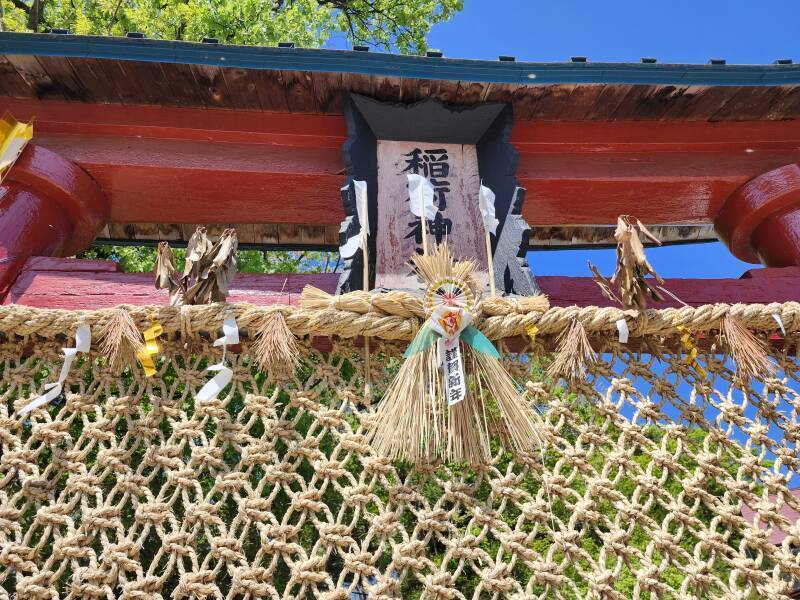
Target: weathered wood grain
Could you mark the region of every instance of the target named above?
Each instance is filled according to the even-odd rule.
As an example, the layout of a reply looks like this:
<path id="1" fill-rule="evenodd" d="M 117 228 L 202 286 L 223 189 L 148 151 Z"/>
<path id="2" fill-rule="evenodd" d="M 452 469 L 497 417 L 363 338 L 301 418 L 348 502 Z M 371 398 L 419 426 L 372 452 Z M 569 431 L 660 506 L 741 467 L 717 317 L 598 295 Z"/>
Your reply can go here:
<path id="1" fill-rule="evenodd" d="M 312 76 L 313 86 L 314 112 L 326 114 L 341 114 L 343 109 L 342 105 L 345 92 L 343 88 L 343 77 L 341 73 L 319 73 Z"/>
<path id="2" fill-rule="evenodd" d="M 480 102 L 512 102 L 516 120 L 747 120 L 800 118 L 800 102 L 795 101 L 794 86 L 706 86 L 671 84 L 538 84 L 534 79 L 528 84 L 513 84 L 434 80 L 384 75 L 251 69 L 128 60 L 120 61 L 80 57 L 4 55 L 0 59 L 0 93 L 13 97 L 31 97 L 131 104 L 157 104 L 166 106 L 209 107 L 306 113 L 341 114 L 343 96 L 351 92 L 366 95 L 382 101 L 411 103 L 430 97 L 455 105 L 470 105 Z"/>
<path id="3" fill-rule="evenodd" d="M 6 55 L 7 61 L 13 66 L 18 74 L 30 87 L 33 91 L 36 97 L 42 99 L 68 99 L 62 87 L 62 82 L 53 80 L 42 65 L 35 56 L 23 55 L 12 55 Z"/>
<path id="4" fill-rule="evenodd" d="M 559 120 L 570 121 L 580 121 L 585 120 L 587 116 L 596 106 L 599 98 L 605 89 L 605 84 L 588 84 L 574 87 L 558 116 Z"/>
<path id="5" fill-rule="evenodd" d="M 109 77 L 106 72 L 104 61 L 96 59 L 69 60 L 75 76 L 86 91 L 86 96 L 94 101 L 104 103 L 121 103 L 121 98 L 117 89 L 117 85 L 113 78 Z"/>
<path id="6" fill-rule="evenodd" d="M 517 187 L 515 191 L 506 216 L 498 215 L 502 220 L 503 226 L 496 244 L 493 256 L 493 261 L 495 284 L 498 292 L 504 295 L 511 295 L 530 296 L 539 294 L 540 290 L 528 264 L 526 257 L 529 226 L 521 215 L 522 207 L 525 197 L 525 190 Z"/>
<path id="7" fill-rule="evenodd" d="M 256 77 L 252 76 L 253 70 L 238 68 L 222 68 L 221 73 L 232 101 L 237 108 L 249 110 L 259 110 L 263 109 L 257 87 L 257 81 Z"/>
<path id="8" fill-rule="evenodd" d="M 253 70 L 250 75 L 256 86 L 256 91 L 263 109 L 267 111 L 283 112 L 285 113 L 289 111 L 284 84 L 281 75 L 281 71 L 271 71 Z"/>
<path id="9" fill-rule="evenodd" d="M 290 112 L 298 112 L 302 113 L 317 112 L 314 97 L 314 91 L 311 74 L 307 72 L 295 71 L 280 71 L 281 81 L 283 83 L 287 106 Z"/>
<path id="10" fill-rule="evenodd" d="M 198 107 L 205 107 L 204 94 L 198 93 L 198 83 L 189 65 L 178 64 L 174 63 L 161 63 L 161 67 L 163 72 L 172 92 L 173 99 L 168 105 L 175 106 Z"/>
<path id="11" fill-rule="evenodd" d="M 228 108 L 236 108 L 237 107 L 233 96 L 229 93 L 221 67 L 205 65 L 191 65 L 191 70 L 198 85 L 198 92 L 202 98 L 205 105 L 209 107 Z"/>
<path id="12" fill-rule="evenodd" d="M 5 55 L 0 55 L 0 94 L 10 97 L 17 98 L 32 98 L 37 96 L 27 80 L 21 75 L 10 61 Z"/>
<path id="13" fill-rule="evenodd" d="M 484 235 L 477 197 L 480 181 L 475 146 L 424 142 L 403 142 L 378 140 L 378 225 L 376 234 L 376 287 L 396 288 L 413 287 L 417 285 L 408 275 L 407 261 L 422 246 L 414 241 L 413 232 L 418 220 L 410 211 L 406 174 L 402 171 L 407 167 L 405 155 L 415 149 L 446 149 L 450 170 L 447 179 L 450 191 L 446 193 L 446 206 L 441 212 L 442 218 L 451 221 L 452 231 L 441 239 L 446 239 L 454 255 L 458 258 L 468 258 L 474 260 L 486 280 L 486 256 Z M 428 245 L 432 248 L 436 237 L 428 233 Z"/>

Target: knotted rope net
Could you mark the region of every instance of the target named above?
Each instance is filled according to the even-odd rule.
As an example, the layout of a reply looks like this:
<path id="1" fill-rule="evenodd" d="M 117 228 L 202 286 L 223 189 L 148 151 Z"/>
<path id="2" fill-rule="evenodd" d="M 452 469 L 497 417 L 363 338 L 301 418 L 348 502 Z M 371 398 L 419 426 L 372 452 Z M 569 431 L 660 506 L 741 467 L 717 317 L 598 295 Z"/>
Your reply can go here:
<path id="1" fill-rule="evenodd" d="M 797 350 L 798 305 L 707 308 L 651 312 L 631 324 L 631 343 L 619 345 L 613 323 L 622 312 L 608 309 L 551 309 L 544 313 L 492 315 L 480 322 L 492 338 L 523 333 L 527 325 L 538 324 L 538 335 L 505 347 L 504 365 L 541 411 L 543 446 L 526 454 L 497 454 L 489 465 L 395 464 L 373 453 L 363 435 L 375 409 L 363 405 L 364 354 L 351 337 L 367 333 L 376 343 L 371 376 L 376 401 L 397 370 L 406 341 L 420 325 L 411 317 L 278 308 L 299 340 L 302 358 L 294 375 L 282 379 L 255 366 L 247 336 L 239 353 L 228 352 L 234 380 L 215 401 L 196 403 L 193 396 L 210 376 L 204 368 L 220 359 L 220 349 L 210 346 L 224 315 L 217 307 L 131 309 L 142 330 L 157 318 L 165 330 L 155 376 L 147 379 L 136 364 L 117 376 L 96 350 L 75 360 L 62 399 L 21 419 L 15 413 L 57 376 L 76 323 L 101 324 L 108 314 L 38 311 L 17 307 L 0 312 L 0 598 L 38 599 L 295 598 L 787 598 L 800 574 L 797 480 L 800 415 Z M 777 372 L 763 379 L 741 382 L 730 359 L 713 342 L 718 318 L 732 310 L 758 337 L 774 336 L 776 308 L 790 333 L 769 347 Z M 544 372 L 553 352 L 550 338 L 577 318 L 586 326 L 598 355 L 582 381 L 549 381 Z M 703 376 L 686 359 L 675 323 L 681 320 L 696 334 Z M 232 309 L 244 330 L 259 310 L 235 305 Z M 322 347 L 315 335 L 332 335 L 330 346 Z M 385 319 L 398 321 L 384 330 Z"/>

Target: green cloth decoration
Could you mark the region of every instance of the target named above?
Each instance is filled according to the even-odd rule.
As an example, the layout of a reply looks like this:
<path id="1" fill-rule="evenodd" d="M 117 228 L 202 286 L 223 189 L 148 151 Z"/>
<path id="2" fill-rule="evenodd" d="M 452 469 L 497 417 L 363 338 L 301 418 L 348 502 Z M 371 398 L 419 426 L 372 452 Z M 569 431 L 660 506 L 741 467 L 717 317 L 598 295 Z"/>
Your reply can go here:
<path id="1" fill-rule="evenodd" d="M 500 355 L 497 350 L 488 338 L 472 325 L 468 325 L 460 334 L 460 339 L 469 345 L 477 351 L 497 359 L 499 359 Z"/>
<path id="2" fill-rule="evenodd" d="M 420 330 L 410 344 L 402 357 L 407 358 L 419 352 L 422 352 L 435 344 L 440 336 L 426 323 Z"/>
<path id="3" fill-rule="evenodd" d="M 460 339 L 477 351 L 497 359 L 501 356 L 490 340 L 475 327 L 469 324 L 460 334 Z M 434 345 L 440 336 L 427 323 L 417 334 L 404 353 L 403 357 L 407 358 L 419 352 L 422 352 Z"/>

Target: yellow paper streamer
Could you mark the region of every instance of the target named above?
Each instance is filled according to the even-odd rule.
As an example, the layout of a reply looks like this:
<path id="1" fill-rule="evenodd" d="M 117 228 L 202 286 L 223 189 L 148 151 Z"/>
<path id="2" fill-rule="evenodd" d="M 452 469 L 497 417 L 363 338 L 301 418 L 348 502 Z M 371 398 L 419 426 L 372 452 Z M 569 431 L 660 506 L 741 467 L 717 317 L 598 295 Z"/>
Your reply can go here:
<path id="1" fill-rule="evenodd" d="M 532 344 L 535 341 L 536 335 L 538 332 L 538 327 L 535 325 L 531 324 L 526 327 L 526 332 Z"/>
<path id="2" fill-rule="evenodd" d="M 697 360 L 698 351 L 693 342 L 690 331 L 686 326 L 680 325 L 676 325 L 676 329 L 681 333 L 681 340 L 687 352 L 685 359 L 684 359 L 686 363 L 691 365 L 702 379 L 706 378 L 706 372 Z"/>
<path id="3" fill-rule="evenodd" d="M 156 340 L 163 332 L 162 326 L 158 323 L 154 322 L 152 327 L 146 330 L 143 335 L 145 342 L 143 349 L 139 351 L 136 355 L 145 373 L 145 377 L 152 377 L 156 372 L 155 364 L 153 358 L 154 355 L 158 354 L 160 350 Z"/>
<path id="4" fill-rule="evenodd" d="M 0 119 L 0 182 L 5 173 L 10 169 L 32 137 L 33 131 L 33 127 L 31 123 L 23 123 L 19 122 L 12 116 L 10 112 L 6 111 Z"/>

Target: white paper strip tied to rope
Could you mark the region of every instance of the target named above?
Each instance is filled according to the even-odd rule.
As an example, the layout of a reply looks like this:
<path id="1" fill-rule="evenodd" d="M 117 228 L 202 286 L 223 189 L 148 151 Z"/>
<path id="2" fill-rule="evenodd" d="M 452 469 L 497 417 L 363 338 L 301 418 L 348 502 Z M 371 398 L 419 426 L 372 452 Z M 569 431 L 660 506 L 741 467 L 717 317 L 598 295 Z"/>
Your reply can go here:
<path id="1" fill-rule="evenodd" d="M 216 398 L 221 392 L 226 387 L 230 384 L 233 376 L 233 371 L 225 363 L 228 344 L 239 344 L 239 333 L 238 326 L 234 318 L 229 318 L 224 320 L 223 325 L 223 336 L 214 342 L 213 346 L 223 346 L 223 352 L 221 361 L 207 368 L 208 371 L 217 372 L 217 374 L 203 386 L 196 396 L 196 402 L 207 402 Z"/>
<path id="2" fill-rule="evenodd" d="M 348 239 L 344 245 L 340 247 L 340 256 L 345 259 L 352 258 L 358 249 L 362 248 L 369 234 L 368 208 L 367 204 L 368 200 L 367 185 L 365 181 L 355 181 L 354 179 L 353 183 L 355 191 L 356 201 L 356 207 L 359 225 L 359 229 Z M 342 190 L 349 189 L 346 185 Z"/>
<path id="3" fill-rule="evenodd" d="M 75 334 L 76 346 L 73 348 L 63 348 L 64 360 L 58 380 L 54 383 L 45 384 L 46 393 L 38 397 L 17 412 L 20 416 L 25 415 L 33 410 L 51 402 L 61 394 L 63 390 L 63 385 L 68 375 L 74 360 L 78 352 L 88 353 L 91 346 L 91 331 L 89 325 L 80 325 L 77 329 Z"/>
<path id="4" fill-rule="evenodd" d="M 627 344 L 629 337 L 629 328 L 625 318 L 622 318 L 618 320 L 617 319 L 616 324 L 619 335 L 619 342 L 623 344 Z"/>
<path id="5" fill-rule="evenodd" d="M 417 174 L 407 174 L 410 205 L 410 209 L 413 215 L 421 218 L 423 217 L 429 221 L 435 219 L 438 209 L 434 203 L 434 189 L 429 180 L 422 176 Z"/>
<path id="6" fill-rule="evenodd" d="M 786 335 L 786 330 L 780 314 L 780 313 L 776 312 L 772 314 L 773 319 L 775 320 L 779 327 L 785 339 Z"/>
<path id="7" fill-rule="evenodd" d="M 495 234 L 499 223 L 496 217 L 495 206 L 495 195 L 493 191 L 481 183 L 479 193 L 479 206 L 485 230 L 491 234 Z"/>

